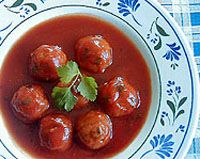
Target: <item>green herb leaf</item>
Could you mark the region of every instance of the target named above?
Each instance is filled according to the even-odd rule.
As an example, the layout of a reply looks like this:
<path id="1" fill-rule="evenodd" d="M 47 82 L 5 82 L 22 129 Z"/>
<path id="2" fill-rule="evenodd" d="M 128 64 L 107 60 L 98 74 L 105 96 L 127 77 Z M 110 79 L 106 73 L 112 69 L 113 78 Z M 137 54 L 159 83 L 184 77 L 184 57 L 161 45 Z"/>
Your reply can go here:
<path id="1" fill-rule="evenodd" d="M 91 101 L 95 101 L 96 100 L 97 92 L 97 87 L 98 87 L 97 83 L 96 83 L 94 78 L 90 77 L 82 77 L 81 81 L 78 87 L 77 88 L 77 89 L 83 97 L 84 96 L 87 99 Z"/>
<path id="2" fill-rule="evenodd" d="M 72 93 L 70 89 L 70 88 L 67 87 L 63 88 L 58 87 L 54 87 L 52 94 L 53 100 L 54 98 L 55 103 L 58 108 L 63 109 L 63 108 L 68 112 L 70 112 L 74 107 L 77 101 L 77 100 Z"/>
<path id="3" fill-rule="evenodd" d="M 27 6 L 31 7 L 35 12 L 37 10 L 37 6 L 33 3 L 26 3 L 22 5 Z"/>
<path id="4" fill-rule="evenodd" d="M 73 78 L 79 74 L 79 71 L 77 63 L 72 61 L 70 61 L 67 63 L 68 64 L 64 66 L 57 69 L 58 74 L 61 79 L 60 78 L 61 82 L 62 82 L 66 84 L 68 84 Z"/>
<path id="5" fill-rule="evenodd" d="M 66 102 L 64 106 L 64 109 L 68 112 L 70 112 L 74 107 L 77 102 L 77 98 L 75 98 L 75 97 L 72 93 L 71 91 L 67 91 L 66 94 L 65 99 L 66 97 Z"/>
<path id="6" fill-rule="evenodd" d="M 78 78 L 73 79 L 75 78 L 73 77 L 81 77 L 81 80 L 77 88 L 78 91 L 82 96 L 91 101 L 95 101 L 97 94 L 97 83 L 96 83 L 94 78 L 90 77 L 87 77 L 83 76 L 79 70 L 77 63 L 72 61 L 69 61 L 66 66 L 61 67 L 57 69 L 58 74 L 62 83 L 67 84 L 67 86 L 63 88 L 58 87 L 54 87 L 53 91 L 51 95 L 54 100 L 56 106 L 61 109 L 64 109 L 69 112 L 73 109 L 77 102 L 77 97 L 72 94 L 71 89 L 75 84 Z M 73 81 L 73 82 L 70 81 L 74 80 Z"/>

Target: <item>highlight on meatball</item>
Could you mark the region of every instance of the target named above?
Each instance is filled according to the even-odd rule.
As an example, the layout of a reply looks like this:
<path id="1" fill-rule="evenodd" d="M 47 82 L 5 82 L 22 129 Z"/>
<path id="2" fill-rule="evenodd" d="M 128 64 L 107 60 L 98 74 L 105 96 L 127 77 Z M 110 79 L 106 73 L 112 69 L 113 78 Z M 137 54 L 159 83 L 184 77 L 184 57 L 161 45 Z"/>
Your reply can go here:
<path id="1" fill-rule="evenodd" d="M 66 54 L 62 51 L 60 47 L 56 46 L 44 45 L 42 45 L 34 51 L 31 55 L 30 69 L 31 75 L 37 79 L 47 81 L 56 80 L 58 79 L 57 68 L 62 66 L 66 64 L 67 63 L 67 59 Z"/>
<path id="2" fill-rule="evenodd" d="M 72 123 L 70 119 L 66 116 L 62 114 L 50 114 L 42 119 L 40 123 L 39 134 L 40 142 L 42 147 L 43 146 L 47 148 L 47 149 L 60 151 L 64 151 L 70 148 L 72 144 L 73 130 Z"/>
<path id="3" fill-rule="evenodd" d="M 25 123 L 31 123 L 41 118 L 45 111 L 49 108 L 49 104 L 44 92 L 43 88 L 39 85 L 32 84 L 28 84 L 21 87 L 16 91 L 12 99 L 11 104 L 15 115 L 21 120 Z"/>
<path id="4" fill-rule="evenodd" d="M 140 100 L 138 91 L 125 80 L 121 77 L 116 77 L 106 83 L 102 86 L 100 86 L 99 94 L 99 98 L 98 100 L 103 106 L 105 110 L 110 116 L 114 117 L 118 117 L 130 114 L 131 113 L 137 108 L 138 108 L 140 104 Z"/>
<path id="5" fill-rule="evenodd" d="M 99 149 L 107 145 L 112 138 L 112 134 L 113 132 L 112 127 L 112 123 L 108 115 L 104 114 L 103 112 L 97 111 L 90 111 L 85 115 L 81 117 L 80 118 L 77 123 L 76 128 L 78 136 L 81 142 L 89 148 L 94 150 Z"/>
<path id="6" fill-rule="evenodd" d="M 80 67 L 84 68 L 84 69 L 94 73 L 103 73 L 112 63 L 112 49 L 109 44 L 102 36 L 97 35 L 95 36 L 87 36 L 80 39 L 78 41 L 75 46 L 75 56 L 77 61 L 80 66 Z"/>

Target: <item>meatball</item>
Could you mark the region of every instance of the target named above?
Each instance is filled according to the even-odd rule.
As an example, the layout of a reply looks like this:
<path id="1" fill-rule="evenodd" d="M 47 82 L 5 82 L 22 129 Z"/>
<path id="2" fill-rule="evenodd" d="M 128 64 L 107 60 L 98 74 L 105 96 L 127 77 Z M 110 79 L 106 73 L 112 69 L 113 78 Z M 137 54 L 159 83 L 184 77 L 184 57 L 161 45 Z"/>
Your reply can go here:
<path id="1" fill-rule="evenodd" d="M 86 145 L 89 148 L 95 150 L 95 149 L 99 149 L 107 145 L 112 138 L 112 123 L 108 115 L 104 114 L 103 112 L 95 111 L 90 111 L 85 115 L 80 118 L 77 123 L 77 132 L 78 136 L 82 143 Z"/>
<path id="2" fill-rule="evenodd" d="M 41 146 L 43 146 L 51 150 L 66 151 L 64 150 L 69 149 L 72 144 L 72 140 L 73 130 L 72 123 L 70 119 L 64 115 L 60 114 L 50 114 L 42 119 L 40 123 L 39 134 L 39 135 Z"/>
<path id="3" fill-rule="evenodd" d="M 58 79 L 57 68 L 62 66 L 66 64 L 67 60 L 67 58 L 64 52 L 62 52 L 60 47 L 56 46 L 43 45 L 38 48 L 31 54 L 30 71 L 33 77 L 34 77 L 37 79 L 47 81 L 52 80 L 56 80 Z"/>
<path id="4" fill-rule="evenodd" d="M 101 36 L 87 36 L 82 38 L 76 43 L 75 50 L 75 56 L 77 61 L 80 66 L 81 67 L 91 72 L 96 73 L 103 73 L 106 69 L 106 68 L 112 64 L 112 50 L 108 42 Z"/>
<path id="5" fill-rule="evenodd" d="M 84 97 L 78 92 L 77 88 L 79 83 L 80 83 L 80 79 L 77 79 L 77 80 L 74 85 L 71 89 L 73 94 L 77 100 L 77 103 L 75 105 L 73 110 L 76 110 L 81 109 L 85 107 L 89 104 L 89 100 Z M 65 84 L 61 82 L 60 81 L 57 85 L 57 87 L 63 88 L 64 87 L 69 87 L 70 84 Z M 73 80 L 72 82 L 74 82 Z"/>
<path id="6" fill-rule="evenodd" d="M 33 85 L 29 84 L 19 88 L 18 90 L 14 95 L 11 102 L 13 110 L 16 116 L 21 120 L 26 123 L 31 123 L 41 118 L 45 111 L 49 108 L 49 104 L 45 95 L 42 87 L 38 85 Z"/>
<path id="7" fill-rule="evenodd" d="M 105 109 L 105 110 L 110 116 L 117 117 L 127 115 L 131 113 L 136 109 L 134 108 L 138 108 L 140 104 L 140 100 L 138 91 L 135 90 L 134 87 L 133 87 L 121 77 L 115 77 L 107 83 L 106 83 L 102 86 L 100 86 L 99 97 L 98 101 L 102 104 Z"/>

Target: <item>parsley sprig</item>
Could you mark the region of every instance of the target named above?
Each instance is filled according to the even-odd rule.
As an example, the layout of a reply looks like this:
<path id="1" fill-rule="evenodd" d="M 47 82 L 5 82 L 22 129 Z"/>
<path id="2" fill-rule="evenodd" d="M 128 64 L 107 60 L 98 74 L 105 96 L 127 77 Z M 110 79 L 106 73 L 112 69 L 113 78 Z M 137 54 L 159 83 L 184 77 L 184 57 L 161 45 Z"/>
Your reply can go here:
<path id="1" fill-rule="evenodd" d="M 69 85 L 68 87 L 63 87 L 63 88 L 56 86 L 53 89 L 53 91 L 51 95 L 56 105 L 59 109 L 63 109 L 63 108 L 68 112 L 69 112 L 73 109 L 77 102 L 77 97 L 73 95 L 73 94 L 71 91 L 72 88 L 75 84 L 79 77 L 80 77 L 80 82 L 77 87 L 77 90 L 82 96 L 91 101 L 95 101 L 96 100 L 97 92 L 98 85 L 93 77 L 89 77 L 82 75 L 76 62 L 72 61 L 68 61 L 67 65 L 60 67 L 57 69 L 58 75 L 60 77 L 60 81 L 64 84 Z"/>

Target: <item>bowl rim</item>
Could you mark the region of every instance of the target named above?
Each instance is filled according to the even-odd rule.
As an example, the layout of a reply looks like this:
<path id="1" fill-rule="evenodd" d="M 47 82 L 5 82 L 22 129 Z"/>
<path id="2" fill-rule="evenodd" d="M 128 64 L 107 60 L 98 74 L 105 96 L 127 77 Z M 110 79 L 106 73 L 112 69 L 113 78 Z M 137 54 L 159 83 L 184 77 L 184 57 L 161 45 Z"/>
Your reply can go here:
<path id="1" fill-rule="evenodd" d="M 185 156 L 192 142 L 193 137 L 195 133 L 195 129 L 196 129 L 198 123 L 199 111 L 200 109 L 199 104 L 200 100 L 198 99 L 200 90 L 199 89 L 199 79 L 197 71 L 197 67 L 194 60 L 193 53 L 183 32 L 176 22 L 175 21 L 165 9 L 161 7 L 159 3 L 152 0 L 145 0 L 145 2 L 146 2 L 151 6 L 164 18 L 176 35 L 176 36 L 180 42 L 184 51 L 188 64 L 189 67 L 192 67 L 190 68 L 190 72 L 193 88 L 193 94 L 192 98 L 194 98 L 191 110 L 190 111 L 190 116 L 188 124 L 187 129 L 182 142 L 178 149 L 178 150 L 175 155 L 174 158 L 178 156 L 179 157 L 181 158 Z M 0 47 L 2 45 L 6 38 L 0 43 Z M 32 16 L 28 17 L 31 18 Z M 9 35 L 10 34 L 6 35 L 9 36 Z M 20 23 L 21 24 L 23 21 Z"/>

